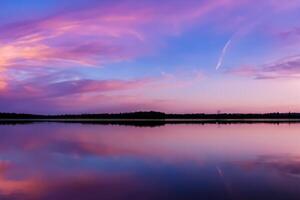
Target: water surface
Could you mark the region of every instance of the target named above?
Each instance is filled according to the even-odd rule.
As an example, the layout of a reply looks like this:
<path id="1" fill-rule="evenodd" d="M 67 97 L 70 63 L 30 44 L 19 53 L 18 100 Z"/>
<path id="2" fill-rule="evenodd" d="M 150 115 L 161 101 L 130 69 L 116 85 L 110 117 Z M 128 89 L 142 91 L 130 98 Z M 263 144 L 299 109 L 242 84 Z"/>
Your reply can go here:
<path id="1" fill-rule="evenodd" d="M 168 125 L 157 127 L 143 127 L 53 123 L 38 123 L 23 125 L 0 125 L 0 199 L 9 200 L 65 200 L 134 199 L 143 200 L 178 199 L 249 200 L 258 199 L 264 200 L 268 199 L 279 200 L 300 199 L 300 124 L 237 124 L 221 125 L 213 124 L 201 125 L 197 124 L 179 125 Z"/>

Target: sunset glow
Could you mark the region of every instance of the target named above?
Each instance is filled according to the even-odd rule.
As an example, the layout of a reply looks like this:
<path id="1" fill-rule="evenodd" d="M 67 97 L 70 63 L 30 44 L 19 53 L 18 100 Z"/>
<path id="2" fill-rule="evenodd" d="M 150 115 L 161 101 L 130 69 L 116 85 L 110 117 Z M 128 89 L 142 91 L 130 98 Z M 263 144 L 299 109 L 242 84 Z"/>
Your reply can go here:
<path id="1" fill-rule="evenodd" d="M 271 0 L 258 1 L 248 0 L 172 0 L 162 1 L 144 0 L 136 1 L 130 0 L 104 1 L 88 0 L 43 0 L 1 0 L 0 8 L 0 112 L 18 112 L 50 114 L 62 113 L 111 112 L 119 112 L 143 110 L 155 110 L 180 113 L 193 112 L 216 113 L 219 109 L 223 112 L 300 112 L 300 84 L 299 80 L 300 76 L 300 0 L 291 0 L 287 1 Z"/>

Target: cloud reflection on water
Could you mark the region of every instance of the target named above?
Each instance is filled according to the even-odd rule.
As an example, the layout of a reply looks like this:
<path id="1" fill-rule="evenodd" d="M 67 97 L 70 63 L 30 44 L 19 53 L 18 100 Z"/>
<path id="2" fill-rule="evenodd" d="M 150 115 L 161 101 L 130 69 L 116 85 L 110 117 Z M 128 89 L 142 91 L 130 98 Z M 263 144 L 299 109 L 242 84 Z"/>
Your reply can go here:
<path id="1" fill-rule="evenodd" d="M 1 199 L 15 200 L 20 199 L 102 199 L 245 199 L 296 199 L 299 195 L 300 181 L 297 177 L 300 171 L 300 149 L 298 143 L 300 137 L 297 133 L 300 125 L 296 124 L 290 125 L 286 124 L 278 125 L 266 124 L 236 125 L 170 125 L 154 128 L 138 128 L 134 127 L 46 123 L 38 124 L 7 126 L 0 126 L 0 195 Z"/>

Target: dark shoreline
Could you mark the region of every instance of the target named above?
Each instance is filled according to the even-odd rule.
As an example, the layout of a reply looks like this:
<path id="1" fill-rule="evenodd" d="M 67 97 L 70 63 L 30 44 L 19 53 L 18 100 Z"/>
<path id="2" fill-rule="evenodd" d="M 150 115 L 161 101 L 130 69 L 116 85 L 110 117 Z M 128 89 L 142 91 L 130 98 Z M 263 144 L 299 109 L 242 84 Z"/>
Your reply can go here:
<path id="1" fill-rule="evenodd" d="M 113 125 L 126 126 L 147 127 L 156 127 L 174 124 L 197 124 L 201 125 L 210 124 L 264 124 L 291 124 L 300 123 L 300 119 L 62 119 L 52 119 L 0 119 L 0 125 L 15 125 L 41 123 L 75 123 L 82 124 L 105 125 Z"/>
<path id="2" fill-rule="evenodd" d="M 72 115 L 68 114 L 62 115 L 40 115 L 28 114 L 6 113 L 0 113 L 0 124 L 20 124 L 53 122 L 64 123 L 98 124 L 107 125 L 118 125 L 141 126 L 162 126 L 168 124 L 235 124 L 270 123 L 274 124 L 285 123 L 300 123 L 300 113 L 274 113 L 254 114 L 232 113 L 206 114 L 202 113 L 194 114 L 170 114 L 159 112 L 149 111 L 151 112 L 139 112 L 125 113 L 111 114 L 107 113 L 101 114 L 84 114 Z"/>
<path id="3" fill-rule="evenodd" d="M 71 114 L 49 115 L 28 114 L 18 113 L 0 113 L 0 120 L 10 119 L 23 120 L 21 119 L 32 120 L 64 120 L 62 119 L 71 120 L 128 120 L 126 119 L 135 120 L 168 120 L 166 121 L 173 120 L 232 120 L 267 120 L 267 121 L 275 119 L 279 121 L 286 120 L 300 120 L 300 113 L 245 113 L 222 113 L 214 114 L 196 113 L 178 114 L 150 111 L 148 112 L 142 112 L 120 113 L 112 113 L 90 114 Z"/>

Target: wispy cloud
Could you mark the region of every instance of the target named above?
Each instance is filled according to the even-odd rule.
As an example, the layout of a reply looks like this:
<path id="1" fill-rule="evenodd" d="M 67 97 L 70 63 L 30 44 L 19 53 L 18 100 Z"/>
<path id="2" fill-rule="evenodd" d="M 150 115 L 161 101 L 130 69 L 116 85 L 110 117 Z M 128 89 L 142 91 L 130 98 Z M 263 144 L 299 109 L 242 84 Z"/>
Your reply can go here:
<path id="1" fill-rule="evenodd" d="M 230 40 L 228 40 L 222 50 L 220 57 L 219 56 L 218 62 L 216 66 L 216 70 L 217 70 L 222 66 L 224 58 L 226 54 L 227 50 L 231 44 L 232 40 L 231 38 Z"/>
<path id="2" fill-rule="evenodd" d="M 200 18 L 219 7 L 233 4 L 232 0 L 223 0 L 201 3 L 192 0 L 186 6 L 178 2 L 173 5 L 163 4 L 158 7 L 154 4 L 150 3 L 143 3 L 136 5 L 130 3 L 107 7 L 99 6 L 57 14 L 47 17 L 39 19 L 13 23 L 1 27 L 0 34 L 0 51 L 1 55 L 0 62 L 1 67 L 28 65 L 48 65 L 55 62 L 55 65 L 77 64 L 82 66 L 89 65 L 100 65 L 107 62 L 121 61 L 139 55 L 148 49 L 152 39 L 156 37 L 155 35 L 173 34 L 178 32 L 187 23 Z M 176 8 L 182 8 L 177 12 L 173 12 Z M 156 29 L 152 29 L 155 25 Z"/>
<path id="3" fill-rule="evenodd" d="M 176 73 L 176 69 L 170 72 L 171 65 L 166 67 L 168 72 L 160 77 L 149 70 L 143 59 L 157 53 L 161 52 L 162 48 L 168 48 L 169 37 L 178 39 L 184 33 L 190 34 L 189 30 L 194 30 L 217 31 L 218 40 L 223 36 L 238 32 L 238 38 L 232 38 L 224 42 L 221 53 L 217 61 L 216 69 L 220 69 L 233 42 L 238 45 L 240 38 L 248 33 L 257 31 L 256 26 L 262 21 L 271 26 L 270 19 L 276 16 L 282 17 L 300 7 L 300 0 L 293 0 L 283 3 L 276 0 L 268 0 L 261 2 L 259 7 L 250 0 L 191 0 L 187 1 L 179 0 L 168 0 L 160 2 L 147 0 L 136 1 L 122 0 L 117 2 L 105 1 L 89 1 L 79 8 L 67 7 L 59 11 L 47 12 L 47 16 L 33 17 L 25 20 L 15 17 L 14 21 L 5 24 L 0 20 L 0 109 L 13 108 L 12 111 L 25 110 L 29 107 L 40 107 L 43 111 L 66 107 L 84 107 L 94 100 L 93 108 L 105 108 L 120 105 L 128 108 L 153 106 L 156 99 L 152 98 L 156 94 L 164 88 L 175 88 L 175 84 L 178 88 L 187 88 L 195 83 L 194 72 L 186 68 L 184 73 Z M 247 75 L 257 79 L 287 77 L 298 77 L 298 58 L 290 59 L 283 61 L 231 70 L 231 73 Z M 114 72 L 110 71 L 108 77 L 93 74 L 92 68 L 102 68 L 118 63 L 128 66 L 128 61 L 136 61 L 134 68 L 138 67 L 142 68 L 138 73 L 126 72 L 119 73 L 118 68 L 114 68 Z M 298 29 L 284 29 L 279 25 L 278 30 L 282 37 L 298 37 Z M 191 40 L 208 45 L 204 39 L 197 36 Z M 156 60 L 172 60 L 173 55 L 167 54 Z M 169 99 L 159 99 L 162 106 Z M 184 49 L 176 46 L 176 50 L 186 53 Z M 202 65 L 206 66 L 210 62 L 207 58 Z M 153 78 L 142 78 L 148 76 L 148 69 Z M 174 98 L 181 92 L 172 93 Z M 213 45 L 212 50 L 221 51 Z M 198 61 L 191 64 L 199 67 Z M 147 89 L 153 91 L 145 95 Z M 117 79 L 112 78 L 116 74 Z"/>
<path id="4" fill-rule="evenodd" d="M 288 57 L 281 59 L 277 61 L 262 65 L 263 66 L 244 66 L 237 68 L 229 70 L 227 70 L 227 74 L 228 73 L 241 76 L 251 77 L 257 79 L 270 79 L 295 78 L 299 78 L 300 76 L 300 58 L 299 54 L 294 56 Z"/>

